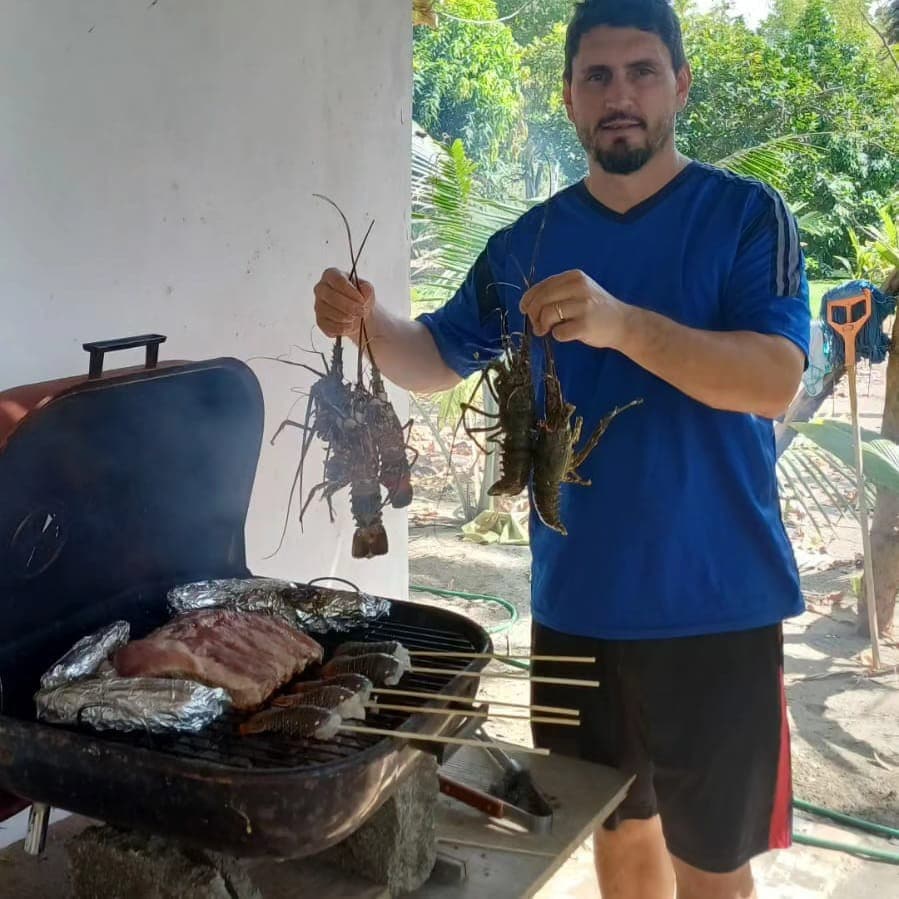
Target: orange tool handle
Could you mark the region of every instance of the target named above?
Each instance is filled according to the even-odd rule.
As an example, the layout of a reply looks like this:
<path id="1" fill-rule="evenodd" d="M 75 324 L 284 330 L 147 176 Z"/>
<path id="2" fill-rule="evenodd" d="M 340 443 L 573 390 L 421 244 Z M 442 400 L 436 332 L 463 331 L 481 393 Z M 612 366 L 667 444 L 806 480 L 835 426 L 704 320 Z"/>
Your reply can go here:
<path id="1" fill-rule="evenodd" d="M 856 364 L 856 337 L 872 314 L 872 296 L 870 288 L 862 288 L 862 294 L 847 298 L 828 302 L 827 319 L 828 323 L 843 339 L 845 346 L 845 359 L 847 368 Z M 839 323 L 834 320 L 834 312 L 837 308 L 845 310 L 845 322 Z M 857 319 L 852 318 L 854 308 L 864 302 L 864 313 Z"/>

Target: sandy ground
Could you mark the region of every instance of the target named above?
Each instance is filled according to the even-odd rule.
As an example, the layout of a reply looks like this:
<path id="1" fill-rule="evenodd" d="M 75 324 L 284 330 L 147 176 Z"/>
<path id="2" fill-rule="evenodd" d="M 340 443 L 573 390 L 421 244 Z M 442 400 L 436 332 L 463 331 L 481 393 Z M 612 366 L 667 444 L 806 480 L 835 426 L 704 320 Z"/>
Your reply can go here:
<path id="1" fill-rule="evenodd" d="M 895 827 L 899 826 L 899 677 L 895 674 L 872 678 L 864 675 L 871 644 L 856 635 L 856 603 L 851 580 L 861 571 L 859 528 L 848 518 L 822 539 L 798 519 L 786 522 L 794 542 L 808 604 L 807 613 L 785 624 L 786 679 L 792 738 L 795 795 L 810 802 Z M 498 595 L 514 603 L 520 619 L 512 628 L 494 637 L 497 648 L 526 652 L 529 645 L 529 549 L 524 547 L 478 545 L 461 539 L 453 501 L 436 502 L 434 488 L 419 496 L 410 514 L 410 583 Z M 804 847 L 765 856 L 756 867 L 762 896 L 805 897 L 899 896 L 899 868 L 862 861 L 847 855 Z M 592 873 L 590 847 L 586 844 L 540 894 L 541 898 L 598 896 Z M 878 428 L 883 394 L 882 372 L 860 378 L 864 427 Z M 508 612 L 490 603 L 426 599 L 424 594 L 412 593 L 414 599 L 448 604 L 490 627 L 508 620 Z M 799 814 L 795 830 L 847 843 L 864 841 L 856 832 L 828 826 Z M 484 698 L 527 700 L 526 685 L 495 680 L 481 688 Z M 526 742 L 530 734 L 522 724 L 494 721 L 489 729 L 498 736 Z M 820 415 L 846 416 L 845 385 L 822 407 Z M 884 663 L 899 665 L 899 648 L 893 643 L 881 647 Z M 899 853 L 899 844 L 876 841 L 872 843 Z M 448 482 L 432 476 L 429 487 Z"/>

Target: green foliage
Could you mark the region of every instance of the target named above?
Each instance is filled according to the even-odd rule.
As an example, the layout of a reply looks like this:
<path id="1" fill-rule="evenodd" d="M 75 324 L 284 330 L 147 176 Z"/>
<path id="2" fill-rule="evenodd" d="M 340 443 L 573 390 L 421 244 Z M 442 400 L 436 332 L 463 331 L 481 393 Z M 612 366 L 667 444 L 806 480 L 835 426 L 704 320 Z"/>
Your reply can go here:
<path id="1" fill-rule="evenodd" d="M 877 220 L 877 211 L 899 181 L 899 158 L 894 149 L 899 143 L 899 76 L 880 62 L 870 39 L 879 40 L 860 14 L 860 0 L 841 0 L 836 4 L 819 0 L 781 0 L 760 34 L 720 10 L 703 15 L 689 14 L 684 23 L 685 41 L 694 72 L 694 86 L 689 104 L 679 123 L 679 143 L 686 154 L 710 161 L 747 147 L 762 145 L 784 134 L 805 134 L 819 151 L 816 155 L 788 153 L 782 159 L 777 185 L 792 204 L 801 205 L 814 221 L 814 228 L 805 232 L 810 276 L 816 277 L 833 273 L 839 259 L 853 254 L 849 231 Z"/>
<path id="2" fill-rule="evenodd" d="M 518 14 L 508 21 L 508 25 L 516 41 L 523 47 L 548 34 L 557 24 L 567 25 L 574 7 L 575 0 L 497 0 L 497 9 L 502 17 Z"/>
<path id="3" fill-rule="evenodd" d="M 439 28 L 415 27 L 414 32 L 413 77 L 413 113 L 416 120 L 438 139 L 461 139 L 475 156 L 490 161 L 496 160 L 501 152 L 514 150 L 521 141 L 520 51 L 508 27 L 502 24 L 489 25 L 471 24 L 441 16 Z M 477 20 L 490 20 L 498 18 L 495 0 L 445 0 L 441 8 L 458 17 Z"/>
<path id="4" fill-rule="evenodd" d="M 549 174 L 554 181 L 553 188 L 576 181 L 586 174 L 586 163 L 584 153 L 565 109 L 562 95 L 565 24 L 557 24 L 546 34 L 533 40 L 524 50 L 522 56 L 524 83 L 525 114 L 528 125 L 528 140 L 525 162 L 526 195 L 532 198 L 550 193 L 550 185 L 546 184 L 542 176 Z"/>
<path id="5" fill-rule="evenodd" d="M 730 13 L 727 1 L 707 13 L 697 13 L 690 0 L 677 0 L 695 80 L 691 100 L 678 122 L 678 144 L 685 154 L 764 180 L 779 188 L 800 217 L 810 278 L 831 277 L 874 241 L 867 229 L 883 227 L 879 212 L 899 183 L 899 74 L 865 16 L 870 14 L 868 0 L 776 0 L 771 17 L 756 32 Z M 415 32 L 416 118 L 439 139 L 461 139 L 478 168 L 474 178 L 483 197 L 540 199 L 583 176 L 587 163 L 561 99 L 565 24 L 570 14 L 571 0 L 445 0 L 439 8 L 464 17 L 489 20 L 519 12 L 505 23 L 477 26 L 441 19 L 439 32 Z M 883 30 L 899 16 L 899 0 L 886 0 L 875 21 Z"/>
<path id="6" fill-rule="evenodd" d="M 690 61 L 694 79 L 689 102 L 678 123 L 679 146 L 686 155 L 709 162 L 786 134 L 810 131 L 813 119 L 794 119 L 785 97 L 792 92 L 814 89 L 806 78 L 785 68 L 779 53 L 761 37 L 748 29 L 741 20 L 733 21 L 720 13 L 690 16 L 684 26 L 685 50 Z"/>
<path id="7" fill-rule="evenodd" d="M 824 157 L 812 163 L 798 159 L 790 185 L 790 198 L 806 201 L 827 216 L 829 226 L 825 235 L 810 241 L 810 253 L 823 263 L 824 270 L 836 256 L 847 255 L 847 230 L 855 225 L 876 220 L 878 209 L 899 181 L 899 158 L 895 152 L 899 137 L 898 117 L 899 79 L 882 68 L 866 47 L 838 32 L 836 21 L 822 0 L 809 0 L 794 29 L 780 46 L 788 65 L 804 73 L 814 83 L 814 91 L 790 98 L 796 111 L 808 119 L 808 130 L 824 133 Z"/>
<path id="8" fill-rule="evenodd" d="M 890 272 L 899 267 L 899 224 L 894 216 L 891 203 L 879 208 L 879 224 L 862 226 L 860 233 L 851 227 L 848 233 L 853 252 L 852 258 L 840 258 L 843 268 L 841 274 L 853 278 L 863 278 L 878 283 L 886 280 Z"/>

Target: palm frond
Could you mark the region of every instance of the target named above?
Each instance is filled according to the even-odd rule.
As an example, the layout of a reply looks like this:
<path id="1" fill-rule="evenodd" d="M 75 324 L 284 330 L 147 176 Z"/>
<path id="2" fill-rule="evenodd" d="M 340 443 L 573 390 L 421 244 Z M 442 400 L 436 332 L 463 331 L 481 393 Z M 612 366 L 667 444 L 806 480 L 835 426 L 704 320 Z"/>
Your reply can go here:
<path id="1" fill-rule="evenodd" d="M 865 429 L 862 432 L 862 453 L 865 478 L 876 487 L 899 494 L 899 445 L 875 432 Z M 851 473 L 855 471 L 855 447 L 852 426 L 847 422 L 828 419 L 822 419 L 810 422 L 793 422 L 790 426 L 833 456 Z"/>
<path id="2" fill-rule="evenodd" d="M 778 190 L 783 190 L 786 186 L 790 163 L 790 156 L 794 154 L 815 155 L 820 152 L 811 142 L 815 135 L 794 134 L 778 137 L 758 145 L 736 151 L 719 160 L 715 164 L 736 174 L 757 179 L 770 184 Z"/>
<path id="3" fill-rule="evenodd" d="M 490 199 L 478 193 L 475 176 L 476 166 L 466 155 L 461 142 L 457 141 L 448 146 L 413 143 L 412 162 L 412 216 L 414 231 L 413 283 L 424 291 L 429 299 L 448 298 L 463 280 L 492 235 L 513 222 L 530 207 L 523 201 Z"/>
<path id="4" fill-rule="evenodd" d="M 784 511 L 798 509 L 822 540 L 836 536 L 836 528 L 847 517 L 858 520 L 855 472 L 848 468 L 837 457 L 822 449 L 801 434 L 791 444 L 778 461 L 777 474 Z M 877 489 L 869 481 L 866 486 L 869 508 L 873 508 Z"/>

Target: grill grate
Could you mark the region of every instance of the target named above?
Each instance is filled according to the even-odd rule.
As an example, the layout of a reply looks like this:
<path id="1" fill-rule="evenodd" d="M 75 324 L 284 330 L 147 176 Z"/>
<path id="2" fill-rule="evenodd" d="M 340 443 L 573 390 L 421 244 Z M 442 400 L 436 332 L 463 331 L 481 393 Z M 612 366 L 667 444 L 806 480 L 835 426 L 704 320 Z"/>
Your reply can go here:
<path id="1" fill-rule="evenodd" d="M 201 732 L 194 734 L 163 734 L 102 732 L 101 737 L 107 741 L 137 746 L 172 756 L 195 759 L 239 769 L 258 769 L 309 768 L 346 759 L 388 738 L 372 735 L 343 732 L 327 743 L 279 734 L 261 734 L 242 736 L 237 731 L 238 725 L 249 716 L 245 713 L 229 712 Z M 353 640 L 379 641 L 398 640 L 410 650 L 420 649 L 471 652 L 479 649 L 460 633 L 386 620 L 374 623 L 366 629 L 321 639 L 327 658 L 338 643 Z M 465 659 L 428 659 L 427 666 L 445 668 L 448 675 L 422 675 L 407 673 L 397 688 L 432 693 L 437 697 L 446 687 L 455 672 L 467 668 Z M 376 713 L 368 712 L 365 725 L 395 730 L 408 720 L 412 713 L 380 711 Z M 391 696 L 389 701 L 417 707 L 427 704 L 424 698 Z M 96 736 L 97 732 L 83 728 L 72 728 Z"/>

